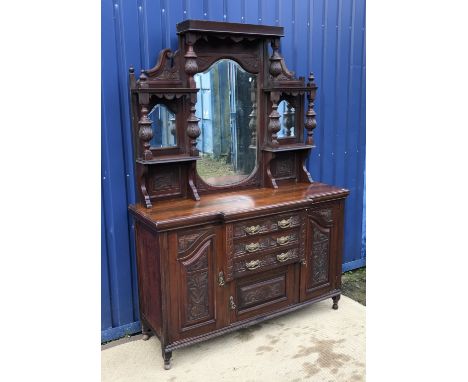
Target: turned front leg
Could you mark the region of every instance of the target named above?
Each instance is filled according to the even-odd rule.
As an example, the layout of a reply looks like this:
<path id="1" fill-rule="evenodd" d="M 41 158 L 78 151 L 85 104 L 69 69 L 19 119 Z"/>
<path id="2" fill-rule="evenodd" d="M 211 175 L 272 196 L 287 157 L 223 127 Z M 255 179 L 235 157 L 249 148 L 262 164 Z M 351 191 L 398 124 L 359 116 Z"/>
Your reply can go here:
<path id="1" fill-rule="evenodd" d="M 335 310 L 339 309 L 338 308 L 338 302 L 340 299 L 341 295 L 336 295 L 338 296 L 334 296 L 332 297 L 333 301 L 333 306 L 331 307 Z"/>

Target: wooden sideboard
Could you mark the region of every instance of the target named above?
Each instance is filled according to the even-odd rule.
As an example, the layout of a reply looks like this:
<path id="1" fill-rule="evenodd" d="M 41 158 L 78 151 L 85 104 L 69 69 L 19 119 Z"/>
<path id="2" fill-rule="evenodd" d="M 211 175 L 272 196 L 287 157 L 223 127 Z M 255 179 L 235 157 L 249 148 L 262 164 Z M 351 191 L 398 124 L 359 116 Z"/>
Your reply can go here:
<path id="1" fill-rule="evenodd" d="M 260 322 L 320 300 L 333 298 L 335 310 L 340 297 L 344 198 L 349 194 L 346 190 L 318 183 L 297 183 L 277 189 L 265 188 L 209 195 L 197 202 L 189 199 L 162 202 L 150 209 L 133 205 L 130 210 L 136 220 L 137 260 L 138 264 L 141 320 L 145 339 L 153 332 L 161 341 L 165 365 L 169 367 L 172 350 Z"/>
<path id="2" fill-rule="evenodd" d="M 332 298 L 335 310 L 340 299 L 344 204 L 348 190 L 314 181 L 306 166 L 310 151 L 315 147 L 313 133 L 316 126 L 314 103 L 317 87 L 311 72 L 307 81 L 288 70 L 279 50 L 283 27 L 190 20 L 177 24 L 179 50 L 164 49 L 153 69 L 142 70 L 138 80 L 130 67 L 130 83 L 133 133 L 136 159 L 136 181 L 139 203 L 128 207 L 135 221 L 139 295 L 143 340 L 154 334 L 160 339 L 165 368 L 169 368 L 172 351 L 294 310 L 320 300 Z"/>

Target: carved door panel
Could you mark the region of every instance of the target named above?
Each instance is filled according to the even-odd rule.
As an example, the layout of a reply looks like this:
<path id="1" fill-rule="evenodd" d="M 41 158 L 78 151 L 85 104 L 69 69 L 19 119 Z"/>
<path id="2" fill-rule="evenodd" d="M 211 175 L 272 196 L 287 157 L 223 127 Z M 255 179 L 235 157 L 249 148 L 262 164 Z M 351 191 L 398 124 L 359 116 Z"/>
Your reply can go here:
<path id="1" fill-rule="evenodd" d="M 218 306 L 215 302 L 223 293 L 223 288 L 218 286 L 217 273 L 217 267 L 221 260 L 216 257 L 222 255 L 217 247 L 220 238 L 216 237 L 216 227 L 209 227 L 199 229 L 182 231 L 170 235 L 169 246 L 178 250 L 169 252 L 171 266 L 170 283 L 170 291 L 171 299 L 169 303 L 171 311 L 171 337 L 174 341 L 207 333 L 223 325 L 222 312 L 217 311 Z"/>
<path id="2" fill-rule="evenodd" d="M 337 242 L 338 241 L 336 220 L 338 217 L 337 209 L 332 205 L 325 206 L 307 210 L 307 222 L 306 259 L 306 264 L 301 267 L 301 281 L 300 300 L 303 301 L 317 297 L 337 287 L 337 280 L 336 273 L 339 254 Z"/>

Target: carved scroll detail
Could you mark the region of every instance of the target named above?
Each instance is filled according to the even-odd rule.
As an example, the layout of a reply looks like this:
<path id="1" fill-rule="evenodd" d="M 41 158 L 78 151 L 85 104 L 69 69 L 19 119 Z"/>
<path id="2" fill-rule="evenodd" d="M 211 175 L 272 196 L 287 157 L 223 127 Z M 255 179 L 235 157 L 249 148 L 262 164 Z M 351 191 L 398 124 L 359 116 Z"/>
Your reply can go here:
<path id="1" fill-rule="evenodd" d="M 199 231 L 187 233 L 187 234 L 178 235 L 178 253 L 182 253 L 186 251 L 191 248 L 196 241 L 201 237 L 206 234 L 207 230 L 199 230 Z"/>
<path id="2" fill-rule="evenodd" d="M 232 53 L 224 57 L 224 58 L 233 60 L 239 63 L 240 66 L 247 71 L 255 74 L 259 73 L 260 62 L 258 55 L 236 53 Z M 206 56 L 200 55 L 197 57 L 198 71 L 203 72 L 219 59 L 218 57 L 210 55 Z"/>
<path id="3" fill-rule="evenodd" d="M 205 249 L 205 253 L 201 256 L 196 261 L 191 264 L 186 266 L 186 271 L 189 272 L 193 272 L 206 269 L 208 268 L 208 259 L 207 252 Z"/>
<path id="4" fill-rule="evenodd" d="M 172 66 L 172 58 L 174 57 L 174 53 L 168 48 L 161 51 L 159 56 L 158 61 L 154 67 L 143 72 L 153 80 L 180 80 L 178 69 L 176 66 Z"/>

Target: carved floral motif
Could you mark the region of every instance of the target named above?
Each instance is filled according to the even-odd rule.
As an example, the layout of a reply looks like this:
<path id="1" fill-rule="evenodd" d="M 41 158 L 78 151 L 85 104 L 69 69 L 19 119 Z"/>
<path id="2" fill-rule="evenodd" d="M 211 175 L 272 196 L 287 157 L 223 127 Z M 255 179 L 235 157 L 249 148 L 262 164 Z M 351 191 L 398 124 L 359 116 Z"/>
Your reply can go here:
<path id="1" fill-rule="evenodd" d="M 152 180 L 152 189 L 155 191 L 164 191 L 171 190 L 180 191 L 180 188 L 177 168 L 172 168 L 165 171 L 160 170 L 160 172 L 155 174 Z"/>
<path id="2" fill-rule="evenodd" d="M 318 284 L 328 281 L 328 270 L 329 256 L 329 235 L 320 231 L 316 226 L 313 229 L 312 262 L 311 285 Z"/>
<path id="3" fill-rule="evenodd" d="M 332 209 L 328 208 L 329 209 L 325 209 L 313 210 L 311 213 L 320 217 L 328 223 L 330 223 L 334 220 L 333 219 Z"/>
<path id="4" fill-rule="evenodd" d="M 284 279 L 282 278 L 277 280 L 273 283 L 266 284 L 253 288 L 249 290 L 241 290 L 240 297 L 240 306 L 246 306 L 253 305 L 273 299 L 284 295 Z"/>
<path id="5" fill-rule="evenodd" d="M 294 175 L 294 157 L 290 156 L 286 157 L 281 157 L 276 159 L 275 164 L 275 170 L 274 177 L 279 179 L 281 178 L 290 177 Z"/>
<path id="6" fill-rule="evenodd" d="M 202 272 L 198 272 L 190 275 L 187 278 L 187 292 L 188 296 L 187 307 L 187 317 L 188 321 L 193 321 L 198 320 L 209 315 L 208 288 L 208 270 Z"/>
<path id="7" fill-rule="evenodd" d="M 187 297 L 186 312 L 186 318 L 187 322 L 200 320 L 205 317 L 209 316 L 209 273 L 208 264 L 209 247 L 205 246 L 198 254 L 198 258 L 194 261 L 184 266 L 186 275 L 186 293 Z"/>

